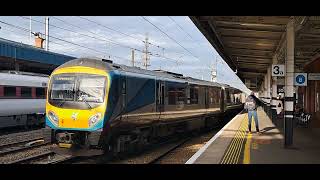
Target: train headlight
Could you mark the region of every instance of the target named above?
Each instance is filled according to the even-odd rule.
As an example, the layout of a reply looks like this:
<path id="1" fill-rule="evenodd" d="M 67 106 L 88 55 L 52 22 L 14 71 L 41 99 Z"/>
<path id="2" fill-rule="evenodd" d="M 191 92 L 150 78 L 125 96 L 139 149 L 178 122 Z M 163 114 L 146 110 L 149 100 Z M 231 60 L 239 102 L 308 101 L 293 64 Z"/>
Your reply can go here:
<path id="1" fill-rule="evenodd" d="M 96 124 L 101 118 L 101 113 L 98 113 L 94 115 L 89 118 L 89 127 L 90 127 Z"/>
<path id="2" fill-rule="evenodd" d="M 51 111 L 49 111 L 48 114 L 49 119 L 56 125 L 58 125 L 59 121 L 59 118 L 55 115 L 56 114 Z"/>

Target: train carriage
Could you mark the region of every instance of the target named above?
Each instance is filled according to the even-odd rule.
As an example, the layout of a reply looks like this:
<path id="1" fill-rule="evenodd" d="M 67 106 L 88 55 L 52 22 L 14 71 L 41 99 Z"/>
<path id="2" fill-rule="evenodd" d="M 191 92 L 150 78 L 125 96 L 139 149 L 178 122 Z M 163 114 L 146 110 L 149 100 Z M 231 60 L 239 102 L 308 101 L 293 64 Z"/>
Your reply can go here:
<path id="1" fill-rule="evenodd" d="M 66 147 L 66 144 L 108 150 L 112 149 L 116 152 L 121 152 L 134 146 L 141 146 L 149 143 L 154 139 L 182 132 L 197 130 L 213 124 L 217 121 L 217 116 L 222 116 L 232 105 L 242 105 L 239 101 L 223 99 L 233 93 L 233 88 L 220 84 L 191 78 L 175 73 L 157 70 L 151 71 L 138 68 L 115 64 L 108 60 L 101 60 L 82 58 L 67 62 L 56 69 L 51 75 L 48 89 L 46 107 L 46 125 L 54 130 L 53 137 L 60 145 Z M 226 89 L 229 94 L 225 95 Z"/>
<path id="2" fill-rule="evenodd" d="M 16 127 L 19 126 L 30 127 L 34 125 L 44 125 L 45 101 L 47 84 L 49 79 L 47 75 L 33 73 L 14 71 L 1 71 L 0 76 L 0 128 Z"/>

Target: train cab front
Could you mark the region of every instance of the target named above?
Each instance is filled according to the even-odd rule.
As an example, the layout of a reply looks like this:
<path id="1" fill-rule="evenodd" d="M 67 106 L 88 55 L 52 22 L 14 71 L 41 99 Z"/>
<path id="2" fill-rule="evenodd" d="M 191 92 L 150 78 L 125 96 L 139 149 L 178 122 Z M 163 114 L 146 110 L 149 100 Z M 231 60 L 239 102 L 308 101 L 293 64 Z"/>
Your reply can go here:
<path id="1" fill-rule="evenodd" d="M 68 151 L 79 149 L 91 149 L 98 146 L 101 140 L 101 136 L 105 119 L 105 115 L 108 98 L 108 89 L 110 80 L 108 75 L 105 71 L 101 71 L 87 67 L 70 67 L 68 68 L 58 69 L 51 75 L 48 89 L 46 107 L 46 126 L 50 127 L 54 131 L 53 136 L 59 150 L 64 149 L 68 149 Z"/>

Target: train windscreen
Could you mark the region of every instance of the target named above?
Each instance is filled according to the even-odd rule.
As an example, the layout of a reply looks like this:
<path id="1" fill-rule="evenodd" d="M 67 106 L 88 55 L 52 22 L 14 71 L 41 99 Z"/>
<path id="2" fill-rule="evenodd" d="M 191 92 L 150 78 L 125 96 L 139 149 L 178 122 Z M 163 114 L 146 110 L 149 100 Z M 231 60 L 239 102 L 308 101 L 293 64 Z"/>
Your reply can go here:
<path id="1" fill-rule="evenodd" d="M 69 76 L 56 76 L 52 78 L 52 82 L 50 99 L 55 100 L 74 100 L 75 82 L 75 77 Z"/>
<path id="2" fill-rule="evenodd" d="M 58 102 L 61 101 L 61 103 L 58 103 L 58 106 L 62 106 L 64 104 L 72 106 L 72 102 L 79 103 L 84 102 L 85 104 L 92 103 L 103 103 L 104 99 L 104 94 L 106 83 L 106 77 L 102 76 L 95 75 L 81 74 L 76 74 L 68 75 L 64 74 L 62 75 L 56 75 L 51 78 L 51 86 L 49 100 L 50 101 Z"/>
<path id="3" fill-rule="evenodd" d="M 79 80 L 79 87 L 77 95 L 77 101 L 83 101 L 85 100 L 89 102 L 103 102 L 104 92 L 105 82 L 105 78 L 103 77 L 84 77 Z"/>

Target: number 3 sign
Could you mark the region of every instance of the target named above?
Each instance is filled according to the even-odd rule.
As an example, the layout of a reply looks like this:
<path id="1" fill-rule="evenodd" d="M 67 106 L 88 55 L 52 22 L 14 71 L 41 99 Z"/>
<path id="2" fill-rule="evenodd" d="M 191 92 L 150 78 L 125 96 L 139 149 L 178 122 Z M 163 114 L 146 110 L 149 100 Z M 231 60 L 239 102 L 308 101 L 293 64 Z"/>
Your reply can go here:
<path id="1" fill-rule="evenodd" d="M 285 76 L 284 65 L 272 65 L 272 76 Z"/>

